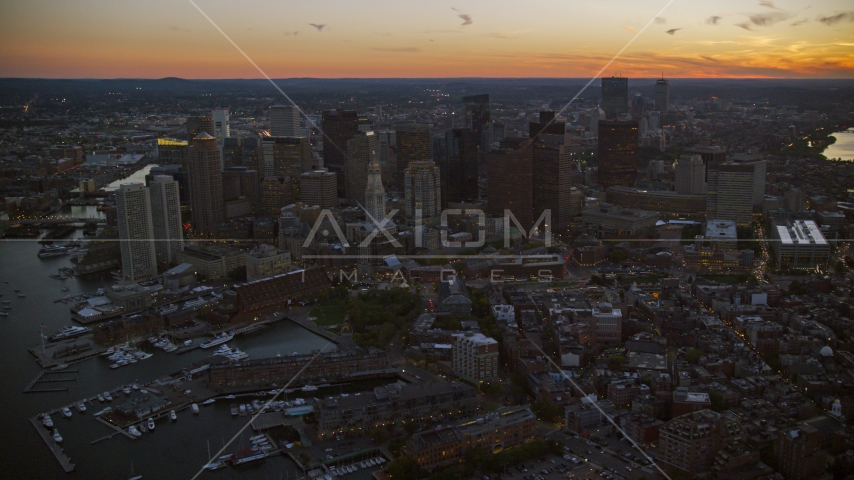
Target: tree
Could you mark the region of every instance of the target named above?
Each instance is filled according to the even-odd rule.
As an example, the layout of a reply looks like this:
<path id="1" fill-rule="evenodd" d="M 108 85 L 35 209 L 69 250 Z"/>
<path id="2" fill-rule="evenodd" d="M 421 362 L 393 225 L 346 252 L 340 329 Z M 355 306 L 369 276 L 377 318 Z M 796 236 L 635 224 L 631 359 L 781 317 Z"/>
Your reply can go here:
<path id="1" fill-rule="evenodd" d="M 843 261 L 839 260 L 840 261 L 837 261 L 834 267 L 834 270 L 837 275 L 844 275 L 848 270 Z"/>
<path id="2" fill-rule="evenodd" d="M 375 428 L 370 431 L 370 436 L 375 445 L 380 445 L 386 442 L 388 438 L 388 433 L 386 429 L 382 428 Z"/>
<path id="3" fill-rule="evenodd" d="M 609 255 L 609 261 L 613 263 L 617 264 L 623 261 L 628 257 L 625 251 L 620 249 L 614 249 Z"/>
<path id="4" fill-rule="evenodd" d="M 697 364 L 700 357 L 703 353 L 702 350 L 696 349 L 692 349 L 685 353 L 685 360 L 693 364 Z"/>
<path id="5" fill-rule="evenodd" d="M 388 463 L 386 470 L 386 474 L 393 479 L 407 479 L 405 480 L 422 478 L 425 476 L 423 471 L 421 471 L 416 462 L 407 456 L 402 456 Z"/>

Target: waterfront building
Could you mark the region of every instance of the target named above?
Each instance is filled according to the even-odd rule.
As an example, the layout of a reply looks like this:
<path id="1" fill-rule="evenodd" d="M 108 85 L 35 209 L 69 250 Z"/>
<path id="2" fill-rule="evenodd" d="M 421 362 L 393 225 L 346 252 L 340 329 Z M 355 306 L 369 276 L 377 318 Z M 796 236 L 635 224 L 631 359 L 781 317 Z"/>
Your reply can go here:
<path id="1" fill-rule="evenodd" d="M 481 94 L 477 95 L 463 96 L 463 102 L 465 105 L 465 127 L 473 132 L 478 141 L 478 147 L 480 150 L 481 159 L 485 153 L 489 151 L 489 147 L 492 140 L 492 134 L 491 130 L 492 124 L 490 98 L 488 94 Z"/>
<path id="2" fill-rule="evenodd" d="M 316 267 L 277 275 L 236 286 L 238 308 L 242 311 L 254 310 L 268 306 L 290 304 L 309 296 L 316 295 L 332 287 L 331 282 L 322 268 Z"/>
<path id="3" fill-rule="evenodd" d="M 194 229 L 198 232 L 205 234 L 211 234 L 224 219 L 224 207 L 220 158 L 220 153 L 213 136 L 203 132 L 193 139 L 188 160 L 190 192 L 192 207 L 192 221 Z"/>
<path id="4" fill-rule="evenodd" d="M 291 265 L 291 257 L 289 252 L 283 251 L 271 245 L 263 244 L 257 246 L 247 253 L 245 261 L 246 267 L 246 280 L 250 282 L 289 272 Z"/>
<path id="5" fill-rule="evenodd" d="M 148 184 L 151 201 L 151 211 L 157 261 L 169 265 L 174 264 L 177 260 L 177 255 L 183 248 L 183 229 L 178 182 L 168 175 L 156 175 Z"/>
<path id="6" fill-rule="evenodd" d="M 157 149 L 158 155 L 157 162 L 160 164 L 180 164 L 186 168 L 187 163 L 188 145 L 189 145 L 188 141 L 179 140 L 168 138 L 157 138 Z"/>
<path id="7" fill-rule="evenodd" d="M 116 192 L 116 201 L 122 264 L 122 280 L 129 282 L 136 282 L 157 277 L 157 267 L 154 230 L 149 190 L 141 183 L 125 183 Z"/>

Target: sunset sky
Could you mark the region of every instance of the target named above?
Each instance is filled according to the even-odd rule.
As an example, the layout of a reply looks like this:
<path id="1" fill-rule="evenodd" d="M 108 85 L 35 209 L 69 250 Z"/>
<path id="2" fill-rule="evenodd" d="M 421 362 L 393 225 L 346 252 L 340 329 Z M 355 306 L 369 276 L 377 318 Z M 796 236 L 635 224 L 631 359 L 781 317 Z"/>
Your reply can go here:
<path id="1" fill-rule="evenodd" d="M 313 0 L 246 1 L 194 0 L 270 77 L 591 77 L 652 19 L 652 24 L 603 75 L 689 77 L 769 77 L 854 78 L 854 4 L 850 0 L 778 1 L 675 1 L 656 19 L 668 0 L 539 0 L 515 1 Z M 97 78 L 158 78 L 172 76 L 187 78 L 260 78 L 260 74 L 205 18 L 188 0 L 26 0 L 5 0 L 0 7 L 0 77 Z"/>

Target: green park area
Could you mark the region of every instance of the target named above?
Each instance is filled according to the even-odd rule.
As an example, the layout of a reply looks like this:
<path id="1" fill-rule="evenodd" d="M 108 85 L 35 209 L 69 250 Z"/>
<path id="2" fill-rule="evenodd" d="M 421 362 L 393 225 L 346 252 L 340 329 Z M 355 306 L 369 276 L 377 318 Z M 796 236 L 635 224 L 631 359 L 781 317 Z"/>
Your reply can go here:
<path id="1" fill-rule="evenodd" d="M 322 327 L 341 325 L 344 321 L 347 311 L 347 307 L 341 303 L 333 303 L 331 304 L 318 306 L 312 309 L 309 315 L 316 318 L 315 324 Z"/>

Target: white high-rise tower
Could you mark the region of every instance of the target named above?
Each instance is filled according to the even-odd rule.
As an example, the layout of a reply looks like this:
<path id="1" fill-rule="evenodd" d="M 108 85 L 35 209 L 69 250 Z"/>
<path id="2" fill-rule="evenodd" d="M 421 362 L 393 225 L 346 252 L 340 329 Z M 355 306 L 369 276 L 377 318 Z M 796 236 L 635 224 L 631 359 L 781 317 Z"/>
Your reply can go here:
<path id="1" fill-rule="evenodd" d="M 149 190 L 141 183 L 129 183 L 121 185 L 116 194 L 117 211 L 122 265 L 122 277 L 124 281 L 136 282 L 153 278 L 157 276 L 156 256 Z"/>
<path id="2" fill-rule="evenodd" d="M 177 261 L 178 252 L 183 251 L 183 228 L 182 224 L 178 182 L 169 175 L 156 175 L 149 184 L 153 227 L 154 231 L 156 256 L 158 261 L 171 264 Z"/>
<path id="3" fill-rule="evenodd" d="M 270 123 L 270 135 L 273 137 L 295 137 L 301 135 L 300 120 L 300 112 L 296 107 L 288 105 L 276 105 L 270 107 L 269 113 Z"/>
<path id="4" fill-rule="evenodd" d="M 370 222 L 372 216 L 377 222 L 381 222 L 386 213 L 385 206 L 385 200 L 386 194 L 382 184 L 381 171 L 377 155 L 372 155 L 367 171 L 367 180 L 365 192 L 365 203 L 364 208 L 370 216 L 366 218 Z"/>
<path id="5" fill-rule="evenodd" d="M 214 123 L 214 132 L 208 132 L 215 136 L 217 145 L 221 145 L 224 143 L 224 139 L 230 137 L 230 130 L 229 109 L 219 109 L 212 112 Z"/>

